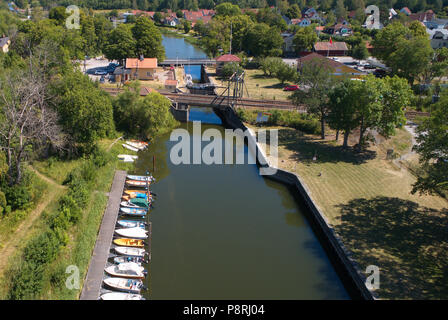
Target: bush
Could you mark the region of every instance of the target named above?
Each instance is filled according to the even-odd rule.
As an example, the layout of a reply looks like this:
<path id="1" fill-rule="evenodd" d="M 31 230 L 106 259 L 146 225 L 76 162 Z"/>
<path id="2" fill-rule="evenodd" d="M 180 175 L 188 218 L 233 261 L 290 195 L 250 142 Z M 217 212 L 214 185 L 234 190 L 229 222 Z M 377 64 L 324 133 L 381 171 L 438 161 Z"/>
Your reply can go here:
<path id="1" fill-rule="evenodd" d="M 31 194 L 27 187 L 26 187 L 22 185 L 14 185 L 14 186 L 6 188 L 5 193 L 7 203 L 11 206 L 12 210 L 23 209 L 25 209 L 29 204 L 31 200 Z"/>
<path id="2" fill-rule="evenodd" d="M 238 63 L 232 62 L 225 64 L 223 68 L 222 67 L 221 75 L 222 77 L 227 79 L 231 77 L 234 73 L 241 74 L 244 70 Z"/>
<path id="3" fill-rule="evenodd" d="M 103 167 L 112 160 L 112 158 L 111 154 L 97 147 L 96 147 L 91 157 L 92 160 L 94 165 L 97 167 Z"/>

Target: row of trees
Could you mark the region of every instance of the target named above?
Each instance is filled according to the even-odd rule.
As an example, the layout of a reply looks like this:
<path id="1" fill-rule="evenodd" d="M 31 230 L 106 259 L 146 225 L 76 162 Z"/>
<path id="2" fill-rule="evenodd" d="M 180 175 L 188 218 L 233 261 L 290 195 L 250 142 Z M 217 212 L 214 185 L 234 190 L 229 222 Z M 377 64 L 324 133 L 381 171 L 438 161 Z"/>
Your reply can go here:
<path id="1" fill-rule="evenodd" d="M 295 104 L 306 106 L 308 113 L 315 115 L 321 123 L 321 137 L 325 140 L 325 124 L 344 134 L 344 141 L 343 146 L 347 147 L 348 137 L 355 129 L 359 129 L 359 137 L 358 150 L 360 151 L 365 143 L 365 134 L 368 129 L 376 130 L 387 138 L 394 133 L 395 126 L 405 124 L 404 113 L 405 107 L 409 105 L 412 93 L 405 79 L 396 76 L 380 79 L 370 75 L 363 80 L 358 81 L 347 79 L 336 80 L 331 71 L 331 67 L 323 60 L 316 59 L 304 64 L 300 69 L 299 82 L 303 89 L 294 92 L 290 97 Z"/>

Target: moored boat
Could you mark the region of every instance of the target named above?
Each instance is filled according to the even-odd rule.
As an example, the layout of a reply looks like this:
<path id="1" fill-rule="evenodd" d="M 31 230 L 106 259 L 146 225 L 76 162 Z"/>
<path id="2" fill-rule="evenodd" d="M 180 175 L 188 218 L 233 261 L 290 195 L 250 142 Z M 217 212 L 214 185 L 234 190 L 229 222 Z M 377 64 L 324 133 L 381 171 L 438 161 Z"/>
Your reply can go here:
<path id="1" fill-rule="evenodd" d="M 135 140 L 128 140 L 127 139 L 126 144 L 131 146 L 140 150 L 145 150 L 143 149 L 147 148 L 148 144 L 144 142 Z"/>
<path id="2" fill-rule="evenodd" d="M 136 199 L 131 199 L 128 201 L 123 201 L 120 203 L 121 207 L 135 208 L 138 209 L 148 209 L 149 205 L 152 202 L 146 202 L 146 204 L 147 205 L 143 206 L 139 204 L 131 203 L 133 202 L 131 201 Z"/>
<path id="3" fill-rule="evenodd" d="M 123 247 L 115 247 L 115 250 L 118 254 L 127 256 L 140 257 L 144 257 L 145 253 L 146 253 L 145 249 L 141 248 L 131 247 L 121 246 Z"/>
<path id="4" fill-rule="evenodd" d="M 142 295 L 138 294 L 134 294 L 121 292 L 110 292 L 102 295 L 101 294 L 101 299 L 104 300 L 145 300 Z"/>
<path id="5" fill-rule="evenodd" d="M 135 199 L 130 199 L 128 202 L 134 205 L 136 205 L 142 207 L 148 208 L 152 200 L 148 201 L 145 199 L 137 198 L 133 198 Z"/>
<path id="6" fill-rule="evenodd" d="M 147 187 L 152 182 L 133 180 L 126 180 L 126 184 L 130 186 L 139 187 Z"/>
<path id="7" fill-rule="evenodd" d="M 132 262 L 136 263 L 139 265 L 141 265 L 143 263 L 148 263 L 149 261 L 150 260 L 146 261 L 143 257 L 131 256 L 118 256 L 113 258 L 114 263 L 117 264 Z"/>
<path id="8" fill-rule="evenodd" d="M 144 241 L 141 239 L 135 239 L 123 238 L 113 239 L 113 243 L 119 246 L 123 246 L 134 247 L 143 248 L 144 246 Z"/>
<path id="9" fill-rule="evenodd" d="M 145 217 L 148 212 L 149 211 L 145 208 L 137 207 L 120 207 L 120 212 L 127 215 L 132 216 Z"/>
<path id="10" fill-rule="evenodd" d="M 137 239 L 147 239 L 148 237 L 147 231 L 146 230 L 139 227 L 135 227 L 131 228 L 128 228 L 116 229 L 115 232 L 117 235 L 128 238 Z"/>
<path id="11" fill-rule="evenodd" d="M 145 277 L 144 268 L 141 266 L 133 262 L 128 262 L 126 263 L 122 263 L 118 265 L 112 265 L 105 268 L 105 272 L 110 275 L 116 277 L 128 278 L 133 279 L 144 279 Z"/>
<path id="12" fill-rule="evenodd" d="M 130 279 L 115 277 L 110 277 L 103 280 L 106 285 L 114 289 L 121 291 L 132 293 L 140 293 L 143 287 L 143 282 L 140 280 L 134 279 Z"/>
<path id="13" fill-rule="evenodd" d="M 146 224 L 147 223 L 139 221 L 131 220 L 119 220 L 118 219 L 117 224 L 125 228 L 134 228 L 136 227 L 145 228 Z"/>
<path id="14" fill-rule="evenodd" d="M 131 180 L 144 181 L 155 181 L 155 178 L 152 176 L 145 176 L 131 175 L 127 175 L 127 179 Z"/>

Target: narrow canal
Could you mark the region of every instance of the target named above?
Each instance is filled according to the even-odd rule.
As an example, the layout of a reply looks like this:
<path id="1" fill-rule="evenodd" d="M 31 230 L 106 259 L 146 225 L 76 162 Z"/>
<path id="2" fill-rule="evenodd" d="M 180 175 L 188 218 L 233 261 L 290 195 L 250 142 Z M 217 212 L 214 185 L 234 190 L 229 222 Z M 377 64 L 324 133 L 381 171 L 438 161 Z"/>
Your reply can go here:
<path id="1" fill-rule="evenodd" d="M 285 186 L 259 176 L 257 165 L 246 164 L 242 165 L 174 165 L 170 160 L 170 150 L 178 142 L 170 141 L 170 134 L 159 137 L 145 152 L 140 153 L 134 173 L 141 174 L 153 169 L 153 158 L 155 162 L 154 174 L 158 182 L 151 187 L 158 196 L 150 216 L 153 225 L 150 280 L 146 280 L 151 289 L 145 296 L 152 299 L 345 299 L 349 297 L 327 256 L 293 196 Z M 224 132 L 219 119 L 211 109 L 194 108 L 189 118 L 202 122 L 202 131 L 211 128 Z M 192 47 L 181 38 L 165 38 L 167 56 L 172 57 L 172 50 L 191 53 Z M 180 125 L 188 131 L 193 140 L 192 122 Z M 242 150 L 248 156 L 248 150 L 245 145 Z"/>

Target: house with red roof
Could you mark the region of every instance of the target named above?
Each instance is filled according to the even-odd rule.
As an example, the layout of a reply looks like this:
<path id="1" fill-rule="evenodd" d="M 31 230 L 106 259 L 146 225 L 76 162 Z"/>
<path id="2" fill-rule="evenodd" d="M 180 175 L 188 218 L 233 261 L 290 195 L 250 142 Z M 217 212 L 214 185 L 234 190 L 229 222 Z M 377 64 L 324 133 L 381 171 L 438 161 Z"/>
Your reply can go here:
<path id="1" fill-rule="evenodd" d="M 234 62 L 235 63 L 240 63 L 241 61 L 242 60 L 238 57 L 234 55 L 230 54 L 225 54 L 221 56 L 216 58 L 216 73 L 219 74 L 221 73 L 222 69 L 226 64 Z"/>
<path id="2" fill-rule="evenodd" d="M 409 18 L 414 21 L 415 20 L 422 22 L 432 21 L 434 20 L 436 16 L 434 12 L 432 10 L 428 10 L 425 12 L 411 14 L 410 13 Z"/>
<path id="3" fill-rule="evenodd" d="M 348 48 L 345 42 L 341 42 L 330 41 L 326 42 L 316 42 L 313 49 L 317 53 L 324 56 L 344 56 L 348 53 Z"/>
<path id="4" fill-rule="evenodd" d="M 404 7 L 399 11 L 407 15 L 408 16 L 412 14 L 411 10 L 407 7 Z"/>

